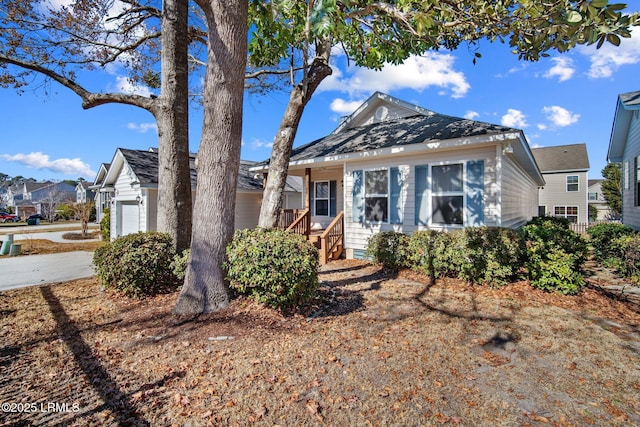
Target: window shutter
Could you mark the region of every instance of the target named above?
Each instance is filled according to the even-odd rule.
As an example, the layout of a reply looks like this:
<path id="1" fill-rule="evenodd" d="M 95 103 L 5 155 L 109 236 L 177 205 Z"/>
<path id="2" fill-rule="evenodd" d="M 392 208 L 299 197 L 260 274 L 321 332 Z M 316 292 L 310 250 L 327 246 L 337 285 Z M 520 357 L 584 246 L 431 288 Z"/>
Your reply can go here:
<path id="1" fill-rule="evenodd" d="M 329 214 L 331 217 L 335 217 L 337 213 L 336 211 L 337 205 L 337 197 L 336 193 L 337 189 L 337 184 L 335 180 L 331 180 L 333 181 L 330 181 L 330 193 L 329 210 Z"/>
<path id="2" fill-rule="evenodd" d="M 362 223 L 364 219 L 364 206 L 363 183 L 363 170 L 357 170 L 352 172 L 353 183 L 352 192 L 352 222 Z"/>
<path id="3" fill-rule="evenodd" d="M 390 224 L 402 224 L 403 217 L 402 200 L 402 175 L 398 167 L 392 167 L 390 170 L 390 195 L 389 208 Z"/>
<path id="4" fill-rule="evenodd" d="M 466 194 L 467 199 L 466 214 L 466 226 L 480 226 L 484 225 L 484 160 L 479 160 L 477 161 L 471 161 L 467 162 L 467 171 Z"/>
<path id="5" fill-rule="evenodd" d="M 427 226 L 429 217 L 428 212 L 428 165 L 415 166 L 415 224 Z"/>
<path id="6" fill-rule="evenodd" d="M 315 215 L 316 208 L 315 205 L 315 182 L 311 180 L 310 185 L 310 204 L 311 202 L 310 210 L 311 215 Z"/>

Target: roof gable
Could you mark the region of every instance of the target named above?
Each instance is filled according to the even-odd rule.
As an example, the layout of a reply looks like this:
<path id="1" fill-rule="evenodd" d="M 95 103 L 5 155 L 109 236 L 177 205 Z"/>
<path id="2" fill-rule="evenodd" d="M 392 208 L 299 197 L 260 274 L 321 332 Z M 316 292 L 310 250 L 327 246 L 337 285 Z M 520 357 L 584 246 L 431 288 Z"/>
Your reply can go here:
<path id="1" fill-rule="evenodd" d="M 634 111 L 640 110 L 640 91 L 629 92 L 618 95 L 609 145 L 607 159 L 611 162 L 621 162 L 624 152 L 628 134 Z"/>
<path id="2" fill-rule="evenodd" d="M 418 115 L 430 115 L 435 113 L 429 110 L 380 92 L 375 92 L 354 111 L 351 115 L 343 117 L 339 125 L 331 134 L 339 133 L 347 129 L 363 126 L 380 122 Z"/>
<path id="3" fill-rule="evenodd" d="M 585 144 L 574 144 L 570 145 L 566 145 L 549 147 L 537 148 L 531 150 L 542 173 L 547 173 L 571 171 L 584 171 L 588 170 L 590 166 L 586 146 Z"/>

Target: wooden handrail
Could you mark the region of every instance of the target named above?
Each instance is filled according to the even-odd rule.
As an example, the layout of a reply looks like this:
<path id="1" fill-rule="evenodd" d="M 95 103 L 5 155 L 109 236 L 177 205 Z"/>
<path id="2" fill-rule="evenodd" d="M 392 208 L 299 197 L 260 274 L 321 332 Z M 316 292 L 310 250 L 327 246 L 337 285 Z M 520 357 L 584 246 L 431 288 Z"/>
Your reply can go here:
<path id="1" fill-rule="evenodd" d="M 326 229 L 320 236 L 321 254 L 320 253 L 321 262 L 326 263 L 330 254 L 338 244 L 342 243 L 344 234 L 344 213 L 342 210 L 334 219 Z"/>
<path id="2" fill-rule="evenodd" d="M 291 231 L 295 233 L 308 236 L 310 233 L 310 212 L 307 208 L 303 210 L 296 210 L 295 214 L 299 215 L 286 229 L 287 231 Z"/>

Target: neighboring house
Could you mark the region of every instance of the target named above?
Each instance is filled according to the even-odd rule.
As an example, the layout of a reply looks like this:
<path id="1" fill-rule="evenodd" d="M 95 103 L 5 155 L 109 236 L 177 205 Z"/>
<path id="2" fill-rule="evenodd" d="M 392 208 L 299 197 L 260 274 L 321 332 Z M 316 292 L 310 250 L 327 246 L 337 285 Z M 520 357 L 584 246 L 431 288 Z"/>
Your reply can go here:
<path id="1" fill-rule="evenodd" d="M 37 207 L 34 205 L 32 196 L 33 192 L 52 184 L 51 182 L 21 181 L 9 187 L 6 196 L 6 205 L 14 208 L 16 215 L 24 218 L 37 212 Z"/>
<path id="2" fill-rule="evenodd" d="M 107 186 L 103 185 L 108 171 L 110 167 L 110 163 L 102 163 L 97 174 L 93 184 L 89 187 L 94 194 L 94 201 L 96 209 L 96 222 L 100 223 L 104 216 L 105 210 L 106 209 L 111 207 L 111 199 L 115 189 L 111 186 Z"/>
<path id="3" fill-rule="evenodd" d="M 540 190 L 538 216 L 549 216 L 564 217 L 575 223 L 588 223 L 588 206 L 587 202 L 589 161 L 585 143 L 560 146 L 537 148 L 531 150 L 547 184 Z"/>
<path id="4" fill-rule="evenodd" d="M 89 201 L 94 201 L 95 195 L 91 187 L 91 183 L 84 181 L 79 181 L 75 189 L 76 191 L 76 203 L 86 203 Z"/>
<path id="5" fill-rule="evenodd" d="M 136 232 L 157 230 L 158 164 L 158 153 L 154 150 L 133 150 L 118 148 L 110 165 L 99 171 L 95 181 L 94 187 L 99 185 L 98 194 L 110 195 L 111 239 Z M 260 209 L 263 184 L 263 175 L 249 170 L 256 162 L 241 161 L 238 179 L 236 201 L 235 229 L 250 228 L 257 226 Z M 290 203 L 301 205 L 301 184 L 290 179 L 287 194 Z M 190 158 L 192 192 L 194 199 L 197 182 L 196 155 L 191 153 Z M 297 194 L 298 201 L 294 200 Z"/>
<path id="6" fill-rule="evenodd" d="M 640 231 L 640 91 L 619 94 L 617 101 L 607 158 L 609 162 L 622 164 L 622 223 L 630 227 Z"/>
<path id="7" fill-rule="evenodd" d="M 376 92 L 328 136 L 294 149 L 289 164 L 289 174 L 305 178 L 305 203 L 312 228 L 325 230 L 320 236 L 321 258 L 321 262 L 336 258 L 344 247 L 348 258 L 364 257 L 367 240 L 377 232 L 392 230 L 407 233 L 426 229 L 451 230 L 469 226 L 500 226 L 514 228 L 522 225 L 538 213 L 538 191 L 545 183 L 522 131 L 503 126 L 439 114 L 382 93 Z M 325 243 L 321 240 L 335 233 L 341 237 Z M 268 164 L 264 163 L 252 169 L 268 172 Z"/>
<path id="8" fill-rule="evenodd" d="M 58 204 L 72 202 L 76 199 L 75 187 L 65 182 L 52 183 L 48 182 L 41 183 L 30 181 L 24 181 L 13 186 L 9 189 L 10 201 L 9 206 L 13 206 L 17 215 L 24 219 L 31 214 L 38 213 L 48 217 L 55 214 L 55 210 Z"/>
<path id="9" fill-rule="evenodd" d="M 588 181 L 588 206 L 594 206 L 597 211 L 597 216 L 594 221 L 604 221 L 613 219 L 612 216 L 611 210 L 609 207 L 602 191 L 601 184 L 604 180 L 602 179 L 593 179 Z"/>

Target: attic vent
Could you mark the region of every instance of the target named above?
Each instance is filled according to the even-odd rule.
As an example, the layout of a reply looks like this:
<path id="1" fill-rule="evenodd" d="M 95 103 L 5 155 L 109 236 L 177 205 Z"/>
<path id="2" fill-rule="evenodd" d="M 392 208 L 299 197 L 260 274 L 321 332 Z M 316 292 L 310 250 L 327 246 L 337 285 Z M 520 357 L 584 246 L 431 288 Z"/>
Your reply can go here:
<path id="1" fill-rule="evenodd" d="M 381 106 L 376 109 L 375 114 L 375 118 L 380 121 L 382 121 L 388 118 L 389 114 L 389 109 L 385 106 Z"/>

